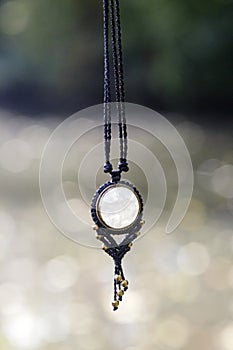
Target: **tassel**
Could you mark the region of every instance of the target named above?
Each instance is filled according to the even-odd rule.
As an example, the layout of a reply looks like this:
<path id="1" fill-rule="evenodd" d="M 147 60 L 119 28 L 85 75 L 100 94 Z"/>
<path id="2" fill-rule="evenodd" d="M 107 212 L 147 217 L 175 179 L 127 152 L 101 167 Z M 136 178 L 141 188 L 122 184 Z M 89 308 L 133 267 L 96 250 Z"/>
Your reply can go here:
<path id="1" fill-rule="evenodd" d="M 113 308 L 113 312 L 117 310 L 119 306 L 119 302 L 121 301 L 125 291 L 127 291 L 128 287 L 128 282 L 125 278 L 122 266 L 122 260 L 126 253 L 131 249 L 132 243 L 130 243 L 126 245 L 122 245 L 114 247 L 108 247 L 110 248 L 104 247 L 103 249 L 109 256 L 113 258 L 114 263 L 115 267 L 114 272 L 114 296 L 112 304 Z"/>

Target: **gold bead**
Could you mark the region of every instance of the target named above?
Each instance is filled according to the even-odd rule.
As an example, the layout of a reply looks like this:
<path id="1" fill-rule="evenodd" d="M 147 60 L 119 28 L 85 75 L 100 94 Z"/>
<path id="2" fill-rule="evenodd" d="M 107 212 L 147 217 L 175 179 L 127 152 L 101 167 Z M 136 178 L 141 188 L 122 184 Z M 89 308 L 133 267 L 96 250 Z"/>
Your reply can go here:
<path id="1" fill-rule="evenodd" d="M 139 231 L 138 233 L 137 231 L 136 236 L 139 237 L 141 233 Z"/>
<path id="2" fill-rule="evenodd" d="M 119 290 L 117 293 L 118 296 L 122 297 L 124 295 L 124 291 L 123 290 Z"/>
<path id="3" fill-rule="evenodd" d="M 97 235 L 96 237 L 99 241 L 103 236 L 102 235 Z"/>
<path id="4" fill-rule="evenodd" d="M 145 224 L 145 220 L 141 220 L 140 223 L 141 226 Z"/>
<path id="5" fill-rule="evenodd" d="M 129 249 L 130 248 L 134 245 L 133 244 L 132 242 L 128 244 Z"/>
<path id="6" fill-rule="evenodd" d="M 114 308 L 118 308 L 119 304 L 119 301 L 114 301 L 113 303 L 112 301 L 112 305 Z"/>
<path id="7" fill-rule="evenodd" d="M 97 226 L 99 225 L 94 225 L 93 224 L 92 229 L 97 231 L 99 227 Z"/>
<path id="8" fill-rule="evenodd" d="M 124 288 L 128 287 L 128 281 L 127 280 L 123 280 L 121 284 Z"/>
<path id="9" fill-rule="evenodd" d="M 102 248 L 105 252 L 108 248 L 106 246 L 102 246 L 104 247 Z"/>
<path id="10" fill-rule="evenodd" d="M 114 281 L 121 282 L 122 280 L 122 276 L 120 275 L 115 275 L 114 279 L 116 280 Z"/>

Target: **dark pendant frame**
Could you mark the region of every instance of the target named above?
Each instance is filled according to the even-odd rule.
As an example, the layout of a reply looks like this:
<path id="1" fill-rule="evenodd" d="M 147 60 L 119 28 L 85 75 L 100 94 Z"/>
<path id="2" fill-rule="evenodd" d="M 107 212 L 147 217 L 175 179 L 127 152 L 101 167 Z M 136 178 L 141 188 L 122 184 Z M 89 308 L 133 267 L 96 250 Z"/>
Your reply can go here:
<path id="1" fill-rule="evenodd" d="M 94 222 L 96 226 L 95 228 L 98 234 L 106 235 L 109 234 L 113 235 L 130 234 L 136 233 L 140 230 L 142 225 L 143 205 L 143 201 L 141 196 L 139 192 L 136 187 L 132 184 L 128 182 L 124 181 L 120 181 L 116 183 L 109 181 L 100 186 L 96 192 L 93 198 L 91 205 L 91 215 Z M 99 214 L 98 205 L 100 199 L 104 194 L 107 191 L 111 188 L 117 187 L 117 186 L 121 187 L 125 187 L 131 190 L 137 198 L 139 205 L 138 214 L 134 222 L 127 226 L 122 228 L 113 228 L 109 226 L 101 219 L 101 215 Z"/>

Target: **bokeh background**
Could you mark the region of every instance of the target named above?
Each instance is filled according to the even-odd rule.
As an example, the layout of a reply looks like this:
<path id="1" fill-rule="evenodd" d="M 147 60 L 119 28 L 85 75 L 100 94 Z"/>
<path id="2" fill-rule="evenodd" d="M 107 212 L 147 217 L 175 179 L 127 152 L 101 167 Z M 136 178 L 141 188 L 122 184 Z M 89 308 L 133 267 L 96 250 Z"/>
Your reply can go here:
<path id="1" fill-rule="evenodd" d="M 0 0 L 0 249 L 0 350 L 44 350 L 119 350 L 232 350 L 233 346 L 233 218 L 233 139 L 231 99 L 232 13 L 231 0 L 181 1 L 121 0 L 127 101 L 148 106 L 162 113 L 175 125 L 187 144 L 193 162 L 195 182 L 193 198 L 187 215 L 178 229 L 170 236 L 164 235 L 164 223 L 162 219 L 149 234 L 135 244 L 133 251 L 125 258 L 125 268 L 131 285 L 118 313 L 111 312 L 112 278 L 112 261 L 99 250 L 82 247 L 62 236 L 49 221 L 41 202 L 38 181 L 39 163 L 43 148 L 51 132 L 62 120 L 80 109 L 102 102 L 102 50 L 102 6 L 100 1 L 50 0 Z M 160 154 L 161 162 L 171 183 L 166 209 L 170 211 L 177 185 L 171 178 L 171 162 Z M 75 182 L 69 184 L 70 200 L 75 199 Z M 156 155 L 156 144 L 150 143 L 150 147 Z M 93 141 L 87 136 L 85 147 Z"/>

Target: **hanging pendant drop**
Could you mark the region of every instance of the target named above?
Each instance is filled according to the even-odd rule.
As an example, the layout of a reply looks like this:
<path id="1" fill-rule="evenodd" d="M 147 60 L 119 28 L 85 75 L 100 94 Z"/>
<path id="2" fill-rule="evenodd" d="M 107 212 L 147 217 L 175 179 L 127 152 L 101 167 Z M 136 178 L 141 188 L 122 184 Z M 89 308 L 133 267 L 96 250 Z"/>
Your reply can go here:
<path id="1" fill-rule="evenodd" d="M 142 198 L 135 186 L 125 181 L 119 181 L 118 183 L 108 182 L 102 185 L 96 192 L 93 198 L 91 206 L 91 212 L 92 218 L 95 224 L 93 227 L 96 232 L 96 238 L 103 243 L 103 250 L 114 260 L 114 298 L 112 304 L 114 312 L 118 309 L 119 303 L 122 299 L 124 294 L 127 290 L 129 284 L 124 275 L 122 264 L 122 261 L 125 255 L 132 247 L 132 243 L 139 235 L 142 224 L 144 223 L 142 219 L 143 207 L 143 203 Z M 116 238 L 120 239 L 119 244 Z"/>

